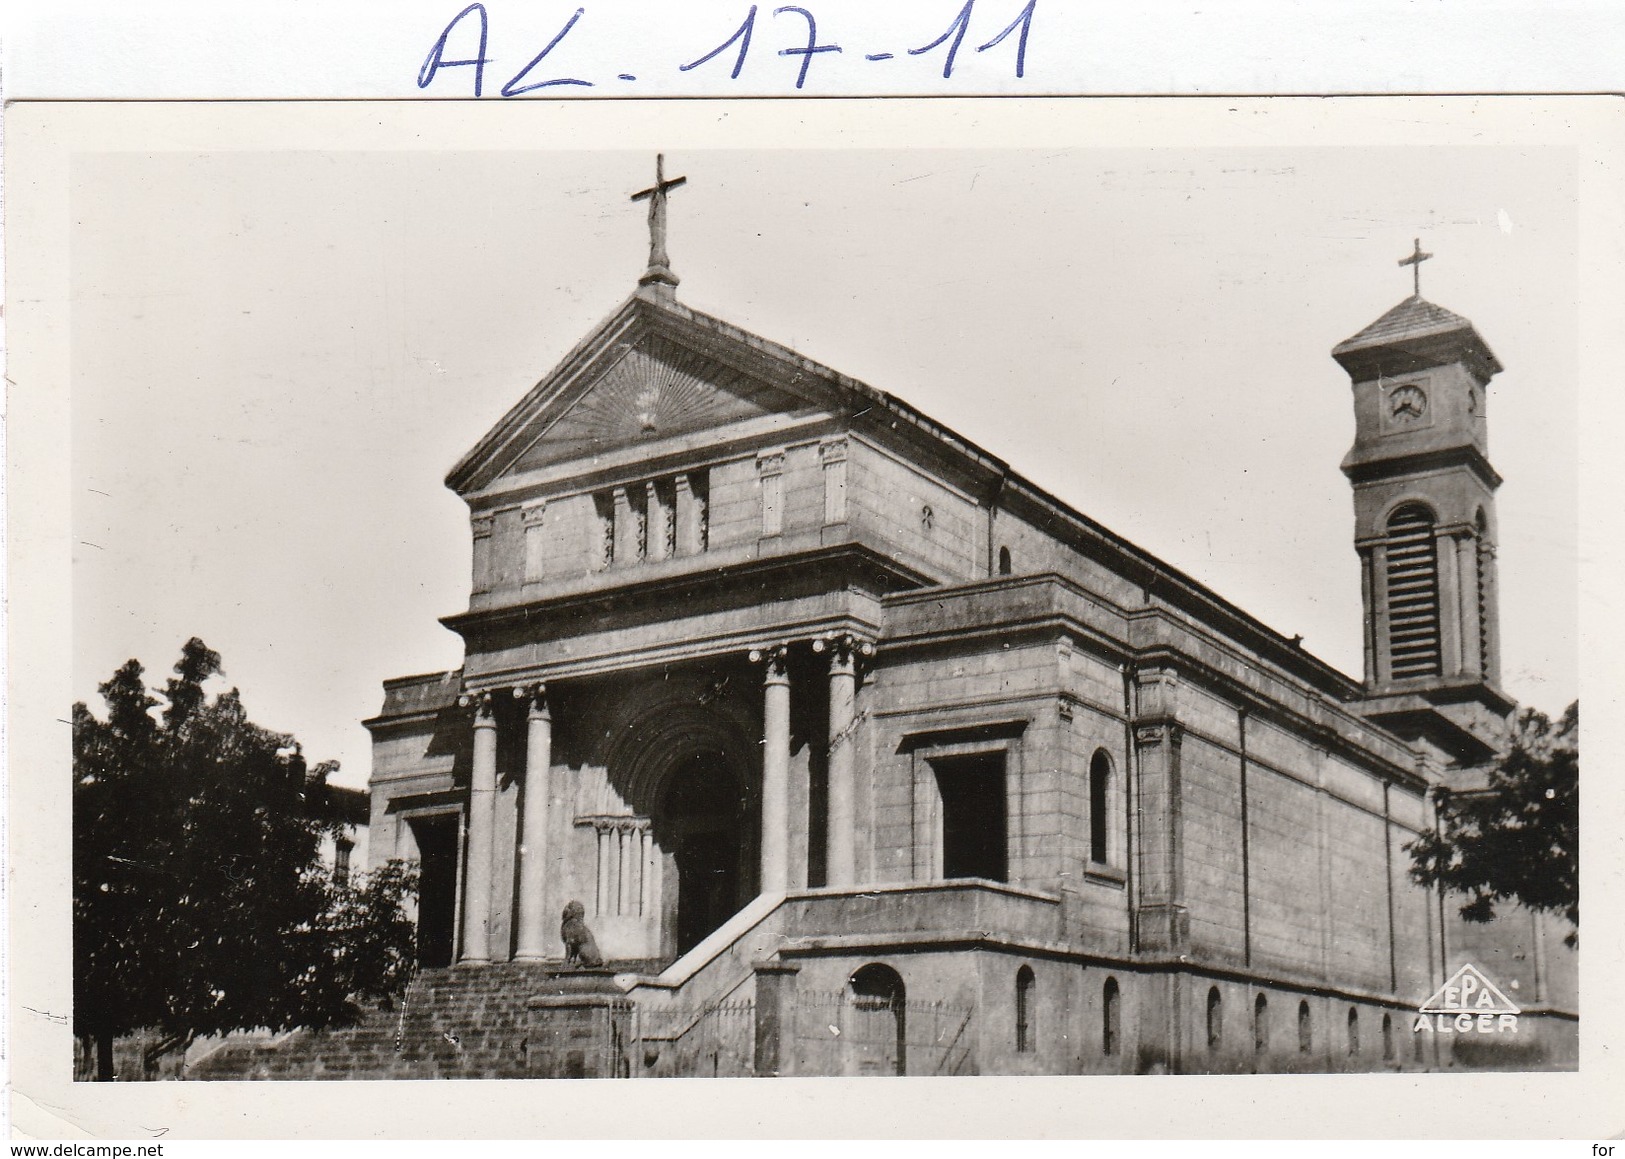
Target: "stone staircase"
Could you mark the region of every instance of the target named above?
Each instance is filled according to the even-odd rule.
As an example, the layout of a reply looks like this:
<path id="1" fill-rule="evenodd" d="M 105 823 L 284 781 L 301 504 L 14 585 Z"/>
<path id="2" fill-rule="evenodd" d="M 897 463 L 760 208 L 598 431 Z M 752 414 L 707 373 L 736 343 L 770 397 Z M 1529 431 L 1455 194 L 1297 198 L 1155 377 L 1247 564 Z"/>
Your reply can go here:
<path id="1" fill-rule="evenodd" d="M 422 970 L 409 986 L 403 1003 L 392 1011 L 370 1011 L 357 1026 L 323 1031 L 299 1030 L 270 1042 L 231 1042 L 187 1068 L 185 1078 L 192 1080 L 511 1078 L 539 1077 L 530 1057 L 533 1016 L 529 1004 L 533 998 L 612 987 L 606 973 L 593 976 L 559 971 L 559 963 L 514 963 Z"/>
<path id="2" fill-rule="evenodd" d="M 654 1072 L 648 1057 L 679 1057 L 693 1028 L 749 1074 L 753 1027 L 740 1021 L 751 1012 L 753 963 L 773 956 L 784 939 L 783 894 L 756 898 L 675 963 L 638 960 L 616 961 L 596 970 L 565 969 L 562 962 L 514 962 L 421 970 L 394 1011 L 369 1011 L 358 1025 L 341 1029 L 296 1031 L 275 1039 L 233 1039 L 185 1068 L 188 1080 L 235 1080 L 621 1077 Z M 626 990 L 615 982 L 615 975 L 631 976 Z M 633 1051 L 631 1035 L 644 1044 Z"/>

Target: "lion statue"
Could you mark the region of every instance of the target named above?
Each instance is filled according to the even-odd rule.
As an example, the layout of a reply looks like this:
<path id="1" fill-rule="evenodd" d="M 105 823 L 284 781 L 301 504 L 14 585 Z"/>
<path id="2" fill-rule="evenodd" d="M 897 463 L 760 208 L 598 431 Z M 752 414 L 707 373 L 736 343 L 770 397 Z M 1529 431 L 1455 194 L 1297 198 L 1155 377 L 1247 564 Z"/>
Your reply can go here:
<path id="1" fill-rule="evenodd" d="M 585 909 L 580 901 L 572 900 L 564 907 L 560 932 L 566 953 L 566 964 L 586 968 L 594 968 L 603 966 L 603 959 L 590 930 L 584 921 Z"/>

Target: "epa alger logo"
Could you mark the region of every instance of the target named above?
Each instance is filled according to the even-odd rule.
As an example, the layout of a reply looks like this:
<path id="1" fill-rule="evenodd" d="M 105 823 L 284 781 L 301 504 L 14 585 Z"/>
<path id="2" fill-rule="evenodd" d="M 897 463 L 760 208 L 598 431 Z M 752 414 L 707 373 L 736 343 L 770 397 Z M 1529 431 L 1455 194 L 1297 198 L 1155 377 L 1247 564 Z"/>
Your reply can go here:
<path id="1" fill-rule="evenodd" d="M 1463 966 L 1419 1008 L 1419 1016 L 1413 1027 L 1413 1032 L 1452 1033 L 1490 1033 L 1517 1032 L 1520 1009 L 1476 967 L 1469 963 Z"/>

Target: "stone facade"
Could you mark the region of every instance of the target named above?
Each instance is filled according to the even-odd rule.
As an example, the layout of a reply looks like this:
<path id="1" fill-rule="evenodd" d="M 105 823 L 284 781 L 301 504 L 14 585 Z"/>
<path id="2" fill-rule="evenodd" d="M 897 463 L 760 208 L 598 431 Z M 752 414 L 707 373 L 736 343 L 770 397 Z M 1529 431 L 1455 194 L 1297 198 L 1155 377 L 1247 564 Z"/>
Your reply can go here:
<path id="1" fill-rule="evenodd" d="M 1466 321 L 1414 298 L 1337 350 L 1353 379 L 1360 438 L 1349 458 L 1370 623 L 1365 679 L 1348 678 L 1205 588 L 1031 485 L 1007 465 L 897 399 L 678 303 L 673 280 L 652 276 L 457 464 L 447 482 L 470 505 L 473 569 L 469 609 L 445 619 L 467 644 L 460 671 L 390 680 L 373 731 L 371 857 L 421 860 L 421 935 L 426 978 L 501 977 L 528 1021 L 491 1073 L 541 1073 L 513 1052 L 593 1049 L 544 1073 L 694 1074 L 1219 1072 L 1574 1065 L 1577 1009 L 1573 954 L 1545 920 L 1514 911 L 1489 927 L 1464 927 L 1450 903 L 1410 882 L 1404 844 L 1435 822 L 1432 791 L 1492 757 L 1510 701 L 1496 688 L 1493 486 L 1484 437 L 1484 387 L 1499 365 Z M 1515 1045 L 1413 1033 L 1417 1006 L 1467 960 L 1517 995 L 1525 1012 Z M 1428 504 L 1423 661 L 1396 676 L 1405 577 L 1387 567 L 1391 515 L 1407 502 Z M 614 974 L 613 993 L 549 997 L 564 957 L 558 914 L 576 899 Z"/>

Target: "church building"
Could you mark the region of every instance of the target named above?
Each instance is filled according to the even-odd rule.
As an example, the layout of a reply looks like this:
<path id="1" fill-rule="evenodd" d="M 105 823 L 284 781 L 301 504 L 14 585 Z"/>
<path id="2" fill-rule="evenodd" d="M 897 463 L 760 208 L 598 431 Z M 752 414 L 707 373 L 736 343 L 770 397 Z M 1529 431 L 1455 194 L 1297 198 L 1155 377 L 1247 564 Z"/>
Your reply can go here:
<path id="1" fill-rule="evenodd" d="M 407 1001 L 413 1017 L 465 1018 L 405 1073 L 572 1075 L 1053 1074 L 1416 1070 L 1576 1065 L 1577 969 L 1561 923 L 1511 907 L 1486 926 L 1459 920 L 1459 901 L 1412 883 L 1405 844 L 1436 824 L 1437 788 L 1468 786 L 1500 750 L 1512 702 L 1499 686 L 1495 473 L 1488 451 L 1488 390 L 1502 365 L 1469 320 L 1413 294 L 1330 352 L 1349 377 L 1358 434 L 1345 459 L 1365 608 L 1363 674 L 1347 676 L 1217 594 L 1029 482 L 1015 468 L 896 397 L 684 304 L 665 249 L 668 181 L 659 170 L 648 201 L 652 252 L 636 288 L 453 467 L 445 482 L 468 504 L 473 573 L 468 606 L 442 621 L 465 641 L 460 670 L 390 679 L 372 720 L 370 859 L 419 862 L 419 976 Z M 1417 1012 L 1467 965 L 1517 1016 L 1492 1034 Z M 565 945 L 559 915 L 578 901 L 592 943 Z"/>

